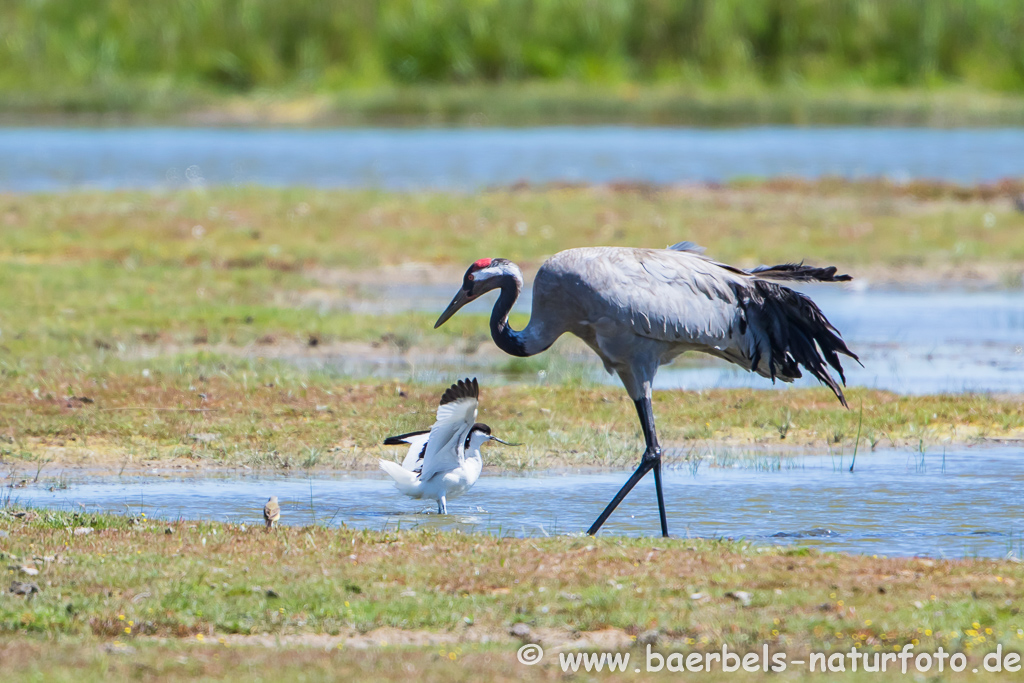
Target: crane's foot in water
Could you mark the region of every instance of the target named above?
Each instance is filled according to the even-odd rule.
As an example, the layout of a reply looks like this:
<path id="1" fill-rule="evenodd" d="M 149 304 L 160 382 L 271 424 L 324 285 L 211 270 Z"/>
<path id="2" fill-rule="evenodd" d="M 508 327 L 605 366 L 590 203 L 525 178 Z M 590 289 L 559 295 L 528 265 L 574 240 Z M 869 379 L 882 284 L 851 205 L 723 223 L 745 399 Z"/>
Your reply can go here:
<path id="1" fill-rule="evenodd" d="M 661 479 L 661 449 L 652 449 L 645 452 L 638 467 L 586 533 L 590 535 L 595 535 L 607 519 L 637 483 L 650 471 L 654 470 L 662 534 L 663 537 L 668 537 L 667 521 Z"/>

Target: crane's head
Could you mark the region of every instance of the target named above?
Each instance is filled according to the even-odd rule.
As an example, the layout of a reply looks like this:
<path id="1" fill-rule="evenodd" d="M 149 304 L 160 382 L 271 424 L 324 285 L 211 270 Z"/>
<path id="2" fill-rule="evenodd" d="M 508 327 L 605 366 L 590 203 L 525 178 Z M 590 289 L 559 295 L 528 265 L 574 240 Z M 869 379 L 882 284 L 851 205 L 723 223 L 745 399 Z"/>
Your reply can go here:
<path id="1" fill-rule="evenodd" d="M 451 302 L 436 322 L 434 328 L 438 328 L 454 315 L 462 307 L 487 292 L 499 287 L 510 277 L 521 284 L 522 278 L 517 266 L 507 259 L 499 258 L 483 258 L 473 263 L 465 273 L 462 286 Z"/>

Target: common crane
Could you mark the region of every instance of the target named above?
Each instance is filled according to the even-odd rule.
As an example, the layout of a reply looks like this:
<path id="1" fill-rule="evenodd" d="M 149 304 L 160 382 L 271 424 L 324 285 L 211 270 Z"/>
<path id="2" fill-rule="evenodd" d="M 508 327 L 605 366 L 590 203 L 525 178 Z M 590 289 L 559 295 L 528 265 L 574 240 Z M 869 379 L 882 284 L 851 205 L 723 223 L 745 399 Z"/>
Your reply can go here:
<path id="1" fill-rule="evenodd" d="M 825 363 L 835 369 L 845 385 L 839 353 L 860 361 L 810 298 L 773 281 L 840 282 L 852 279 L 847 275 L 836 275 L 836 267 L 817 268 L 796 263 L 745 270 L 714 261 L 703 254 L 704 250 L 691 242 L 682 242 L 665 249 L 610 247 L 573 248 L 556 254 L 543 263 L 534 280 L 531 322 L 521 331 L 512 330 L 507 318 L 524 285 L 520 268 L 505 258 L 483 258 L 473 263 L 466 272 L 460 289 L 434 326 L 441 326 L 466 304 L 493 289 L 501 290 L 489 320 L 492 339 L 500 349 L 514 356 L 532 356 L 549 348 L 566 331 L 582 339 L 602 360 L 607 371 L 616 373 L 636 406 L 646 444 L 639 466 L 589 529 L 594 535 L 631 489 L 649 470 L 654 472 L 662 535 L 669 536 L 661 480 L 661 455 L 651 403 L 652 385 L 657 369 L 685 351 L 700 351 L 722 358 L 768 378 L 790 382 L 802 376 L 800 365 L 829 387 L 844 406 L 848 404 Z"/>

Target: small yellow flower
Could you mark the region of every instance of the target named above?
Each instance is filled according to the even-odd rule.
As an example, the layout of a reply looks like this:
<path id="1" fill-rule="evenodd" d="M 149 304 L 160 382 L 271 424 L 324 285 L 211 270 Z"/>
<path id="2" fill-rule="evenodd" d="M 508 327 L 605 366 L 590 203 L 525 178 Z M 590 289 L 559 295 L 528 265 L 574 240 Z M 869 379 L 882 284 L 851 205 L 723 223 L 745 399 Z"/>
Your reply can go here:
<path id="1" fill-rule="evenodd" d="M 844 602 L 843 600 L 839 600 L 837 603 L 837 604 L 839 607 L 843 607 L 845 603 Z"/>
<path id="2" fill-rule="evenodd" d="M 925 629 L 924 634 L 927 636 L 932 636 L 933 633 L 931 629 Z"/>
<path id="3" fill-rule="evenodd" d="M 130 627 L 125 627 L 124 629 L 124 633 L 127 634 L 131 634 L 132 630 Z"/>
<path id="4" fill-rule="evenodd" d="M 452 652 L 448 654 L 448 657 L 451 661 L 455 661 L 457 658 L 457 654 L 453 652 Z"/>
<path id="5" fill-rule="evenodd" d="M 864 624 L 865 626 L 869 626 L 872 625 L 872 620 L 868 619 L 869 620 L 865 620 Z"/>
<path id="6" fill-rule="evenodd" d="M 911 643 L 916 646 L 919 644 L 919 640 L 915 638 L 916 639 L 912 639 Z"/>
<path id="7" fill-rule="evenodd" d="M 830 593 L 830 598 L 834 599 L 838 596 L 837 595 L 834 591 L 833 593 Z"/>
<path id="8" fill-rule="evenodd" d="M 990 627 L 986 627 L 988 628 L 985 628 L 985 633 L 991 635 L 993 632 L 991 628 Z"/>
<path id="9" fill-rule="evenodd" d="M 134 622 L 133 620 L 129 620 L 128 623 L 129 626 L 134 626 Z"/>
<path id="10" fill-rule="evenodd" d="M 204 639 L 204 635 L 200 633 L 197 633 L 196 636 L 195 636 L 198 641 L 203 641 Z"/>
<path id="11" fill-rule="evenodd" d="M 972 625 L 974 629 L 979 629 L 980 627 L 980 626 L 979 622 L 973 622 Z"/>
<path id="12" fill-rule="evenodd" d="M 118 617 L 119 620 L 124 621 L 125 619 L 125 615 L 121 614 L 119 614 Z"/>
<path id="13" fill-rule="evenodd" d="M 779 625 L 780 624 L 780 620 L 778 618 L 776 618 L 772 620 L 775 625 Z"/>
<path id="14" fill-rule="evenodd" d="M 773 629 L 770 633 L 774 636 L 778 636 L 779 635 L 779 631 L 777 629 Z"/>

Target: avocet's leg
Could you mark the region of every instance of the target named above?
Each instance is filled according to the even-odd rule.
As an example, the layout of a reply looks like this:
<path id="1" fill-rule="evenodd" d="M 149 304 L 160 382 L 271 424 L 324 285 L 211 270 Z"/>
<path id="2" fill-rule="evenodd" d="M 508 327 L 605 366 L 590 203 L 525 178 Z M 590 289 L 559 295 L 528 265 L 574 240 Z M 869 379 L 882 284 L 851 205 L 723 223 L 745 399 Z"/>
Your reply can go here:
<path id="1" fill-rule="evenodd" d="M 668 537 L 667 518 L 664 503 L 661 481 L 661 450 L 657 440 L 652 407 L 648 397 L 634 401 L 636 406 L 643 430 L 646 444 L 646 449 L 638 467 L 601 514 L 588 531 L 588 535 L 594 535 L 640 479 L 644 477 L 648 471 L 654 469 L 662 536 Z"/>
<path id="2" fill-rule="evenodd" d="M 438 500 L 438 514 L 446 515 L 447 513 L 446 502 L 446 498 L 443 494 Z"/>

